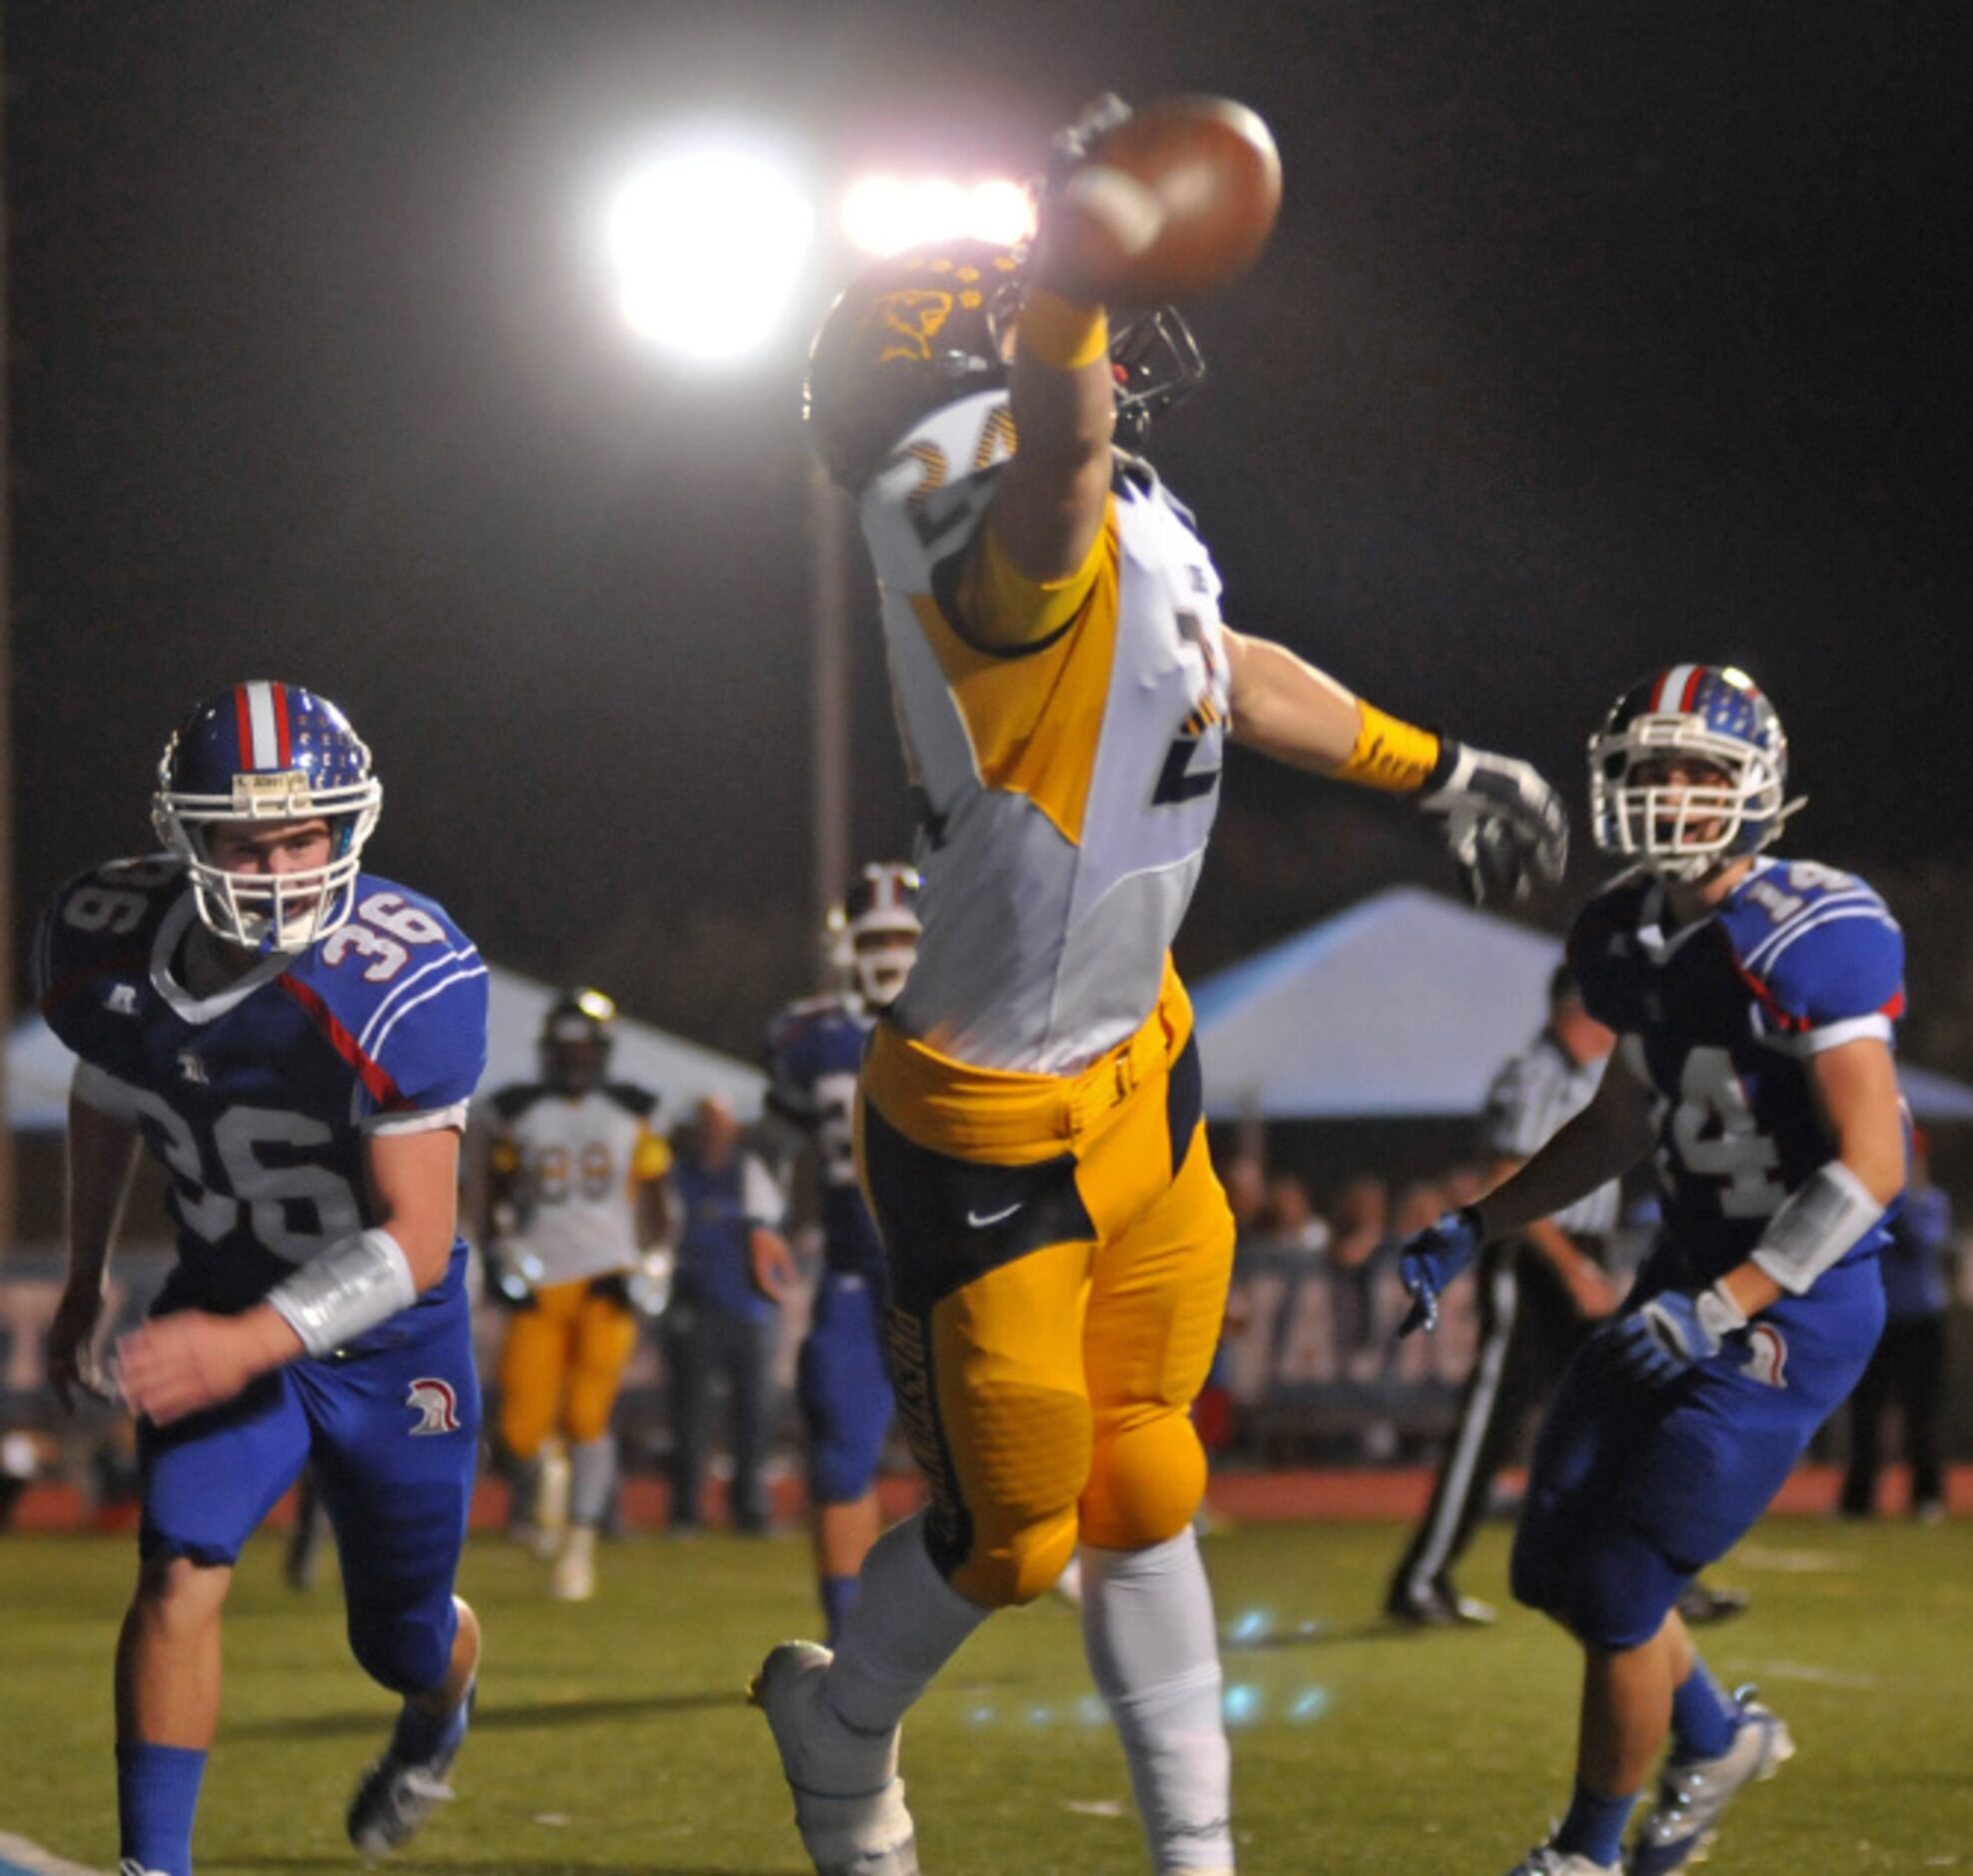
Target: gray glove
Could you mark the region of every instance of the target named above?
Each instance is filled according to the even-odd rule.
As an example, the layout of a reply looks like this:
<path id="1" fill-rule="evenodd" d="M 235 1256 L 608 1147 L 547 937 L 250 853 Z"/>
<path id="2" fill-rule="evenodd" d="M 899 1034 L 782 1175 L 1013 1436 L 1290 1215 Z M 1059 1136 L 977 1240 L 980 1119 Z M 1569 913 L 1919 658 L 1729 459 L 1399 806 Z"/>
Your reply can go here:
<path id="1" fill-rule="evenodd" d="M 1469 899 L 1478 906 L 1489 896 L 1525 897 L 1535 875 L 1552 884 L 1561 878 L 1567 859 L 1569 821 L 1559 794 L 1525 761 L 1480 750 L 1444 736 L 1439 760 L 1418 802 L 1424 812 L 1443 818 L 1445 839 L 1458 867 Z"/>

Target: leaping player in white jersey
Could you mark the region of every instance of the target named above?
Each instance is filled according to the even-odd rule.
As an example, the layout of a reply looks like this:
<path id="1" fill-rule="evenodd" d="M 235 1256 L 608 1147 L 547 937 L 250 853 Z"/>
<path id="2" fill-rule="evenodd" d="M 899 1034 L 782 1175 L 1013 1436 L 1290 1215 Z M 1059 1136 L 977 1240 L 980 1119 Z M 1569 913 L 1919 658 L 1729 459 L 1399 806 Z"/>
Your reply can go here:
<path id="1" fill-rule="evenodd" d="M 886 1338 L 899 1411 L 931 1487 L 931 1505 L 877 1541 L 833 1652 L 805 1642 L 774 1649 L 756 1680 L 817 1871 L 906 1876 L 919 1867 L 896 1760 L 900 1717 L 989 1611 L 1042 1593 L 1082 1542 L 1086 1653 L 1120 1732 L 1158 1871 L 1232 1870 L 1229 1763 L 1211 1597 L 1192 1526 L 1206 1467 L 1188 1412 L 1211 1361 L 1226 1299 L 1234 1228 L 1207 1154 L 1190 1006 L 1168 956 L 1205 856 L 1228 734 L 1284 762 L 1418 799 L 1474 872 L 1560 874 L 1566 814 L 1532 769 L 1393 719 L 1284 647 L 1231 630 L 1219 616 L 1220 578 L 1187 515 L 1130 448 L 1199 375 L 1192 337 L 1169 311 L 1120 326 L 1065 291 L 1045 218 L 1035 253 L 966 242 L 904 254 L 855 281 L 825 322 L 812 353 L 808 417 L 829 472 L 856 497 L 879 579 L 896 711 L 921 805 L 922 937 L 909 982 L 874 1032 L 860 1088 L 860 1166 L 890 1266 Z"/>

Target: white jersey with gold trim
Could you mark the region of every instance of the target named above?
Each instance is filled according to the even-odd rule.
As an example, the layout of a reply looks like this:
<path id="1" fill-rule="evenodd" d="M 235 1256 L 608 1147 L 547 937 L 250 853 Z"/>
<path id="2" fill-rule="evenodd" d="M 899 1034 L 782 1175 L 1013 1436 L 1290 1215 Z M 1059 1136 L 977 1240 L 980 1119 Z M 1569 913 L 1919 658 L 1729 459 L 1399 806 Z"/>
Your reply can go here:
<path id="1" fill-rule="evenodd" d="M 607 1084 L 571 1099 L 534 1083 L 500 1090 L 492 1101 L 495 1132 L 490 1153 L 493 1171 L 511 1176 L 518 1223 L 511 1242 L 539 1265 L 538 1286 L 574 1282 L 625 1270 L 639 1254 L 637 1189 L 668 1171 L 670 1151 L 649 1127 L 656 1098 L 633 1085 Z"/>
<path id="2" fill-rule="evenodd" d="M 878 573 L 895 708 L 921 815 L 922 935 L 914 968 L 892 1015 L 906 1032 L 948 1056 L 986 1069 L 1071 1074 L 1137 1031 L 1157 1003 L 1169 948 L 1191 899 L 1214 819 L 1229 705 L 1217 572 L 1187 518 L 1146 466 L 1121 456 L 1092 594 L 1062 634 L 1014 654 L 973 644 L 952 626 L 949 593 L 1014 441 L 1004 391 L 946 406 L 908 435 L 863 495 L 860 516 Z"/>

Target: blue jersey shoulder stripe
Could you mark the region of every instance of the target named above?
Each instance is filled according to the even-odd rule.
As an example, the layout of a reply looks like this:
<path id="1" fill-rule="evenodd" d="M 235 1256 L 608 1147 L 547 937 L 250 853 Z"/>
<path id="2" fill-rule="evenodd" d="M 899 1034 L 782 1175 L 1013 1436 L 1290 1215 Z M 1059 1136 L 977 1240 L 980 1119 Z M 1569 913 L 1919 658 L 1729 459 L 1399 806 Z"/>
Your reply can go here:
<path id="1" fill-rule="evenodd" d="M 371 1053 L 381 1056 L 392 1032 L 405 1017 L 454 986 L 467 981 L 488 977 L 490 972 L 475 950 L 467 954 L 471 962 L 463 962 L 460 968 L 397 1007 L 381 1030 L 377 1032 L 371 1045 Z"/>
<path id="2" fill-rule="evenodd" d="M 424 964 L 390 991 L 378 1004 L 364 1024 L 359 1039 L 366 1050 L 376 1053 L 381 1045 L 380 1025 L 387 1029 L 396 1019 L 393 1013 L 407 993 L 433 973 L 467 961 L 479 963 L 478 948 L 467 941 L 459 947 L 448 950 Z"/>

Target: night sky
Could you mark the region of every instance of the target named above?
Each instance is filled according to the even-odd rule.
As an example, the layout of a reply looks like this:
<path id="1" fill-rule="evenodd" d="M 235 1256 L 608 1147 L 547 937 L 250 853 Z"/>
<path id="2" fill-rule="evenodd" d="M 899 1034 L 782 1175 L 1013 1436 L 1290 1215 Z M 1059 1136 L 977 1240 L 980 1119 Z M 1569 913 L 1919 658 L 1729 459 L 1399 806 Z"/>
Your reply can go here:
<path id="1" fill-rule="evenodd" d="M 197 696 L 248 675 L 293 678 L 342 701 L 374 747 L 389 795 L 374 864 L 438 895 L 495 959 L 540 975 L 613 980 L 643 1013 L 735 1048 L 764 1006 L 804 988 L 810 894 L 800 351 L 850 261 L 825 244 L 786 344 L 741 374 L 691 376 L 638 346 L 612 309 L 595 234 L 599 199 L 623 165 L 679 120 L 765 122 L 825 180 L 880 163 L 1019 174 L 1088 93 L 1224 92 L 1256 106 L 1280 141 L 1288 190 L 1277 240 L 1251 277 L 1195 316 L 1215 379 L 1151 451 L 1216 549 L 1232 623 L 1288 641 L 1388 708 L 1532 757 L 1564 786 L 1578 814 L 1577 892 L 1597 874 L 1581 821 L 1581 741 L 1617 690 L 1658 662 L 1739 660 L 1777 700 L 1811 804 L 1792 847 L 1865 869 L 1956 859 L 1966 848 L 1967 511 L 1959 469 L 1966 271 L 1963 11 L 1941 5 L 1426 4 L 1421 0 L 1105 5 L 585 5 L 566 0 L 255 0 L 255 4 L 14 0 L 7 15 L 20 898 L 27 909 L 80 865 L 147 845 L 146 794 L 163 737 Z M 1186 962 L 1205 969 L 1392 878 L 1449 879 L 1404 809 L 1236 759 Z M 859 628 L 856 854 L 902 849 L 908 829 L 870 615 Z M 706 994 L 727 958 L 734 996 Z"/>

